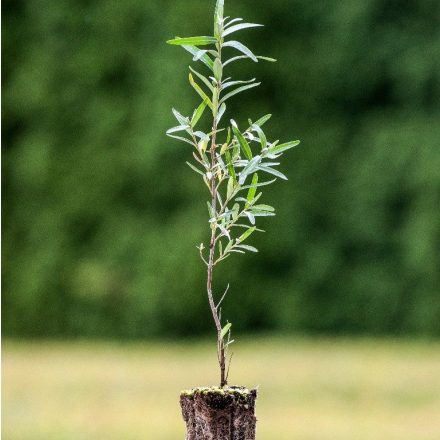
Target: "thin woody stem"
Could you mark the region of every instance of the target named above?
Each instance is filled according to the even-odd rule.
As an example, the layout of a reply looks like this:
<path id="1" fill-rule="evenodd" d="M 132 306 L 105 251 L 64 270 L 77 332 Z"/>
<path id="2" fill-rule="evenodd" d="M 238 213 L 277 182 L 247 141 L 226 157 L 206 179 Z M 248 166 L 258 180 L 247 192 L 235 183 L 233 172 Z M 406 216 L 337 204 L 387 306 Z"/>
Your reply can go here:
<path id="1" fill-rule="evenodd" d="M 218 308 L 215 303 L 212 289 L 213 271 L 215 264 L 215 251 L 217 239 L 216 234 L 216 226 L 214 222 L 212 226 L 210 243 L 209 248 L 209 256 L 207 266 L 207 289 L 208 299 L 217 332 L 217 352 L 220 371 L 220 387 L 224 387 L 227 383 L 226 376 L 225 347 L 223 339 L 221 335 L 222 328 Z M 217 204 L 218 180 L 217 173 L 213 172 L 218 165 L 215 152 L 217 145 L 217 120 L 216 116 L 218 112 L 218 98 L 220 93 L 221 83 L 218 81 L 213 93 L 217 95 L 216 104 L 217 107 L 213 109 L 213 114 L 212 137 L 210 150 L 211 172 L 210 187 L 212 212 L 216 213 L 217 209 Z M 217 46 L 218 52 L 219 61 L 221 57 L 221 45 L 219 42 Z"/>

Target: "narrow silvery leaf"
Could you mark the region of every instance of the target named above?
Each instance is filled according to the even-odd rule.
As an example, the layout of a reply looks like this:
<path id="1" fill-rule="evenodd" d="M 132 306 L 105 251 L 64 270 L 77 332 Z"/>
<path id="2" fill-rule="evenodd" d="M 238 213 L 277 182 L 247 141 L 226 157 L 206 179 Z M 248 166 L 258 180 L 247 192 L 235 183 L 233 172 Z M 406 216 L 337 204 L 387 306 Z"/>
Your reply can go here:
<path id="1" fill-rule="evenodd" d="M 280 153 L 289 149 L 295 147 L 300 144 L 300 141 L 298 140 L 294 141 L 293 141 L 270 147 L 269 150 L 270 153 Z"/>
<path id="2" fill-rule="evenodd" d="M 261 156 L 257 155 L 251 160 L 249 162 L 244 168 L 241 172 L 240 175 L 239 184 L 243 184 L 247 176 L 252 173 L 256 170 L 258 169 L 258 165 L 261 159 Z"/>
<path id="3" fill-rule="evenodd" d="M 189 65 L 190 70 L 200 79 L 201 79 L 204 84 L 208 87 L 211 92 L 213 92 L 214 88 L 208 79 L 203 75 L 198 72 L 190 66 Z"/>
<path id="4" fill-rule="evenodd" d="M 249 89 L 259 86 L 262 83 L 252 83 L 254 84 L 250 84 L 239 87 L 233 90 L 221 98 L 220 103 L 222 103 L 226 101 L 228 99 L 236 94 L 237 94 L 246 90 Z"/>
<path id="5" fill-rule="evenodd" d="M 194 55 L 193 60 L 193 61 L 197 61 L 203 57 L 208 51 L 206 50 L 200 50 Z"/>
<path id="6" fill-rule="evenodd" d="M 250 51 L 251 50 L 241 43 L 237 41 L 233 40 L 234 41 L 229 41 L 223 44 L 223 47 L 232 47 L 238 50 L 251 59 L 255 62 L 259 62 L 256 56 Z"/>
<path id="7" fill-rule="evenodd" d="M 277 180 L 275 179 L 268 181 L 259 183 L 255 186 L 257 187 L 269 185 L 275 182 Z M 246 185 L 241 187 L 240 190 L 248 189 L 252 187 L 254 185 L 250 184 L 252 185 Z"/>
<path id="8" fill-rule="evenodd" d="M 233 33 L 242 29 L 248 28 L 259 27 L 264 26 L 260 24 L 248 23 L 241 23 L 239 24 L 233 25 L 223 32 L 223 37 Z"/>
<path id="9" fill-rule="evenodd" d="M 177 110 L 173 108 L 172 111 L 174 115 L 178 121 L 180 125 L 189 125 L 189 118 L 187 118 L 180 114 Z"/>
<path id="10" fill-rule="evenodd" d="M 203 55 L 199 57 L 200 61 L 202 62 L 208 67 L 212 70 L 213 68 L 213 61 L 205 52 Z M 194 46 L 190 45 L 183 45 L 182 47 L 194 56 L 201 51 L 201 50 Z"/>
<path id="11" fill-rule="evenodd" d="M 241 59 L 245 59 L 249 57 L 245 55 L 240 55 L 231 58 L 227 60 L 223 63 L 223 67 L 231 63 Z M 259 59 L 271 62 L 276 62 L 277 60 L 272 58 L 261 56 L 256 56 L 256 59 L 259 60 Z"/>
<path id="12" fill-rule="evenodd" d="M 193 133 L 195 134 L 194 135 L 200 139 L 207 140 L 211 139 L 210 138 L 209 135 L 201 131 L 197 131 Z"/>
<path id="13" fill-rule="evenodd" d="M 256 124 L 252 124 L 251 128 L 258 133 L 258 134 L 262 149 L 266 148 L 267 144 L 267 139 L 263 131 L 260 127 L 260 126 Z"/>
<path id="14" fill-rule="evenodd" d="M 252 214 L 256 217 L 260 217 L 275 216 L 275 213 L 262 210 L 255 210 L 257 211 L 252 211 Z"/>
<path id="15" fill-rule="evenodd" d="M 203 176 L 206 174 L 197 168 L 192 164 L 190 162 L 186 162 L 187 165 L 194 171 L 199 174 Z"/>
<path id="16" fill-rule="evenodd" d="M 167 41 L 168 44 L 175 45 L 192 45 L 196 46 L 203 45 L 215 44 L 217 41 L 216 37 L 210 36 L 195 36 L 197 37 L 178 38 L 172 39 Z"/>
<path id="17" fill-rule="evenodd" d="M 226 106 L 223 102 L 220 106 L 218 113 L 216 117 L 216 120 L 217 124 L 219 123 L 223 115 L 226 110 Z"/>
<path id="18" fill-rule="evenodd" d="M 212 110 L 213 109 L 213 105 L 211 101 L 207 95 L 206 94 L 194 80 L 190 72 L 189 77 L 189 81 L 192 86 L 202 99 L 207 102 L 207 104 L 211 109 Z"/>
<path id="19" fill-rule="evenodd" d="M 233 120 L 231 120 L 232 129 L 235 136 L 246 156 L 250 161 L 253 157 L 251 149 L 247 141 L 242 134 L 238 128 L 237 123 Z"/>
<path id="20" fill-rule="evenodd" d="M 167 130 L 166 134 L 170 134 L 175 132 L 184 131 L 188 129 L 190 127 L 187 125 L 183 125 L 179 126 L 173 127 Z"/>
<path id="21" fill-rule="evenodd" d="M 288 180 L 286 176 L 277 170 L 274 169 L 269 167 L 260 166 L 260 170 L 276 176 L 282 179 L 287 180 Z"/>
<path id="22" fill-rule="evenodd" d="M 193 146 L 194 146 L 194 143 L 188 139 L 184 138 L 180 136 L 172 135 L 174 134 L 167 134 L 167 136 L 168 136 L 175 139 L 185 142 Z"/>
<path id="23" fill-rule="evenodd" d="M 236 61 L 241 59 L 245 59 L 248 58 L 247 56 L 243 55 L 238 55 L 240 56 L 235 56 L 223 62 L 223 67 L 224 67 L 229 64 Z"/>
<path id="24" fill-rule="evenodd" d="M 247 245 L 236 245 L 237 248 L 243 249 L 253 252 L 258 252 L 258 251 L 255 247 Z"/>
<path id="25" fill-rule="evenodd" d="M 239 22 L 244 20 L 241 18 L 235 18 L 229 21 L 230 22 L 225 23 L 224 27 L 226 28 L 230 26 L 234 23 Z"/>
<path id="26" fill-rule="evenodd" d="M 243 84 L 247 84 L 251 83 L 255 81 L 255 78 L 253 78 L 253 79 L 245 81 L 242 80 L 232 81 L 222 83 L 222 90 L 224 90 L 229 87 L 234 85 Z"/>
<path id="27" fill-rule="evenodd" d="M 254 210 L 258 210 L 271 211 L 271 212 L 275 211 L 275 210 L 272 206 L 264 204 L 257 204 L 259 205 L 255 205 L 251 208 Z"/>
<path id="28" fill-rule="evenodd" d="M 252 225 L 255 225 L 255 217 L 251 212 L 247 211 L 245 213 L 249 220 Z"/>

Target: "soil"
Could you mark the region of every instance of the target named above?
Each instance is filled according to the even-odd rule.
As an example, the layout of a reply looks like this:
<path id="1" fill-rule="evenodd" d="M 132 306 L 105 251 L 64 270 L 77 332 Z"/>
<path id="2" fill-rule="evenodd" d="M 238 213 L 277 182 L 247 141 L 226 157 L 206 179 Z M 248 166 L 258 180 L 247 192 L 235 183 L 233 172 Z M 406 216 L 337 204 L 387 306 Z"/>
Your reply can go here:
<path id="1" fill-rule="evenodd" d="M 255 414 L 255 402 L 258 394 L 255 389 L 250 390 L 244 387 L 233 386 L 222 388 L 215 387 L 205 388 L 196 388 L 182 392 L 180 398 L 183 417 L 187 426 L 187 435 L 186 440 L 255 440 L 256 419 Z"/>

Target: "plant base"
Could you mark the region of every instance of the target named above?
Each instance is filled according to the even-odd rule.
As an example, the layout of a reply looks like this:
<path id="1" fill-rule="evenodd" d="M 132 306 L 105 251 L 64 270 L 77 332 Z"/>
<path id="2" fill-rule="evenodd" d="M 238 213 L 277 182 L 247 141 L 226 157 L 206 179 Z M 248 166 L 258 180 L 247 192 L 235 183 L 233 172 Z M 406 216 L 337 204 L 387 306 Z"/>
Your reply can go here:
<path id="1" fill-rule="evenodd" d="M 257 391 L 241 387 L 232 386 L 221 389 L 216 387 L 206 388 L 195 388 L 181 393 L 180 400 L 183 418 L 187 426 L 187 433 L 186 440 L 255 440 L 256 419 L 255 414 L 255 403 L 257 396 Z"/>

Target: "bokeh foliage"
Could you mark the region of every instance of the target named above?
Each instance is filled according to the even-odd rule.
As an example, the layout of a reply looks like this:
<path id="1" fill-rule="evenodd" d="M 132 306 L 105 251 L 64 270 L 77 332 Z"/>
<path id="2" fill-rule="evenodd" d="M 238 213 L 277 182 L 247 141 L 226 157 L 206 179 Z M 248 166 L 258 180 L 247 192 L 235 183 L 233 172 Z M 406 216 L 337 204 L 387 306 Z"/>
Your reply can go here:
<path id="1" fill-rule="evenodd" d="M 190 157 L 189 149 L 165 137 L 165 131 L 172 123 L 171 105 L 187 113 L 198 103 L 186 81 L 188 56 L 165 45 L 165 40 L 177 35 L 209 34 L 213 1 L 148 0 L 3 0 L 3 331 L 10 335 L 43 336 L 145 336 L 193 334 L 213 329 L 204 290 L 204 272 L 195 245 L 207 238 L 206 191 L 184 163 Z M 290 179 L 269 189 L 267 199 L 278 208 L 278 215 L 267 224 L 267 233 L 258 236 L 259 254 L 227 260 L 215 282 L 219 292 L 230 282 L 231 292 L 224 313 L 234 321 L 236 330 L 270 330 L 345 333 L 440 334 L 440 3 L 435 0 L 385 0 L 343 1 L 273 0 L 269 2 L 246 0 L 225 3 L 227 12 L 267 26 L 261 30 L 242 35 L 259 53 L 277 58 L 279 63 L 251 65 L 244 61 L 234 69 L 234 77 L 256 75 L 264 84 L 231 105 L 231 112 L 240 124 L 270 112 L 275 114 L 267 127 L 272 138 L 301 137 L 302 147 L 291 154 L 283 169 Z"/>

